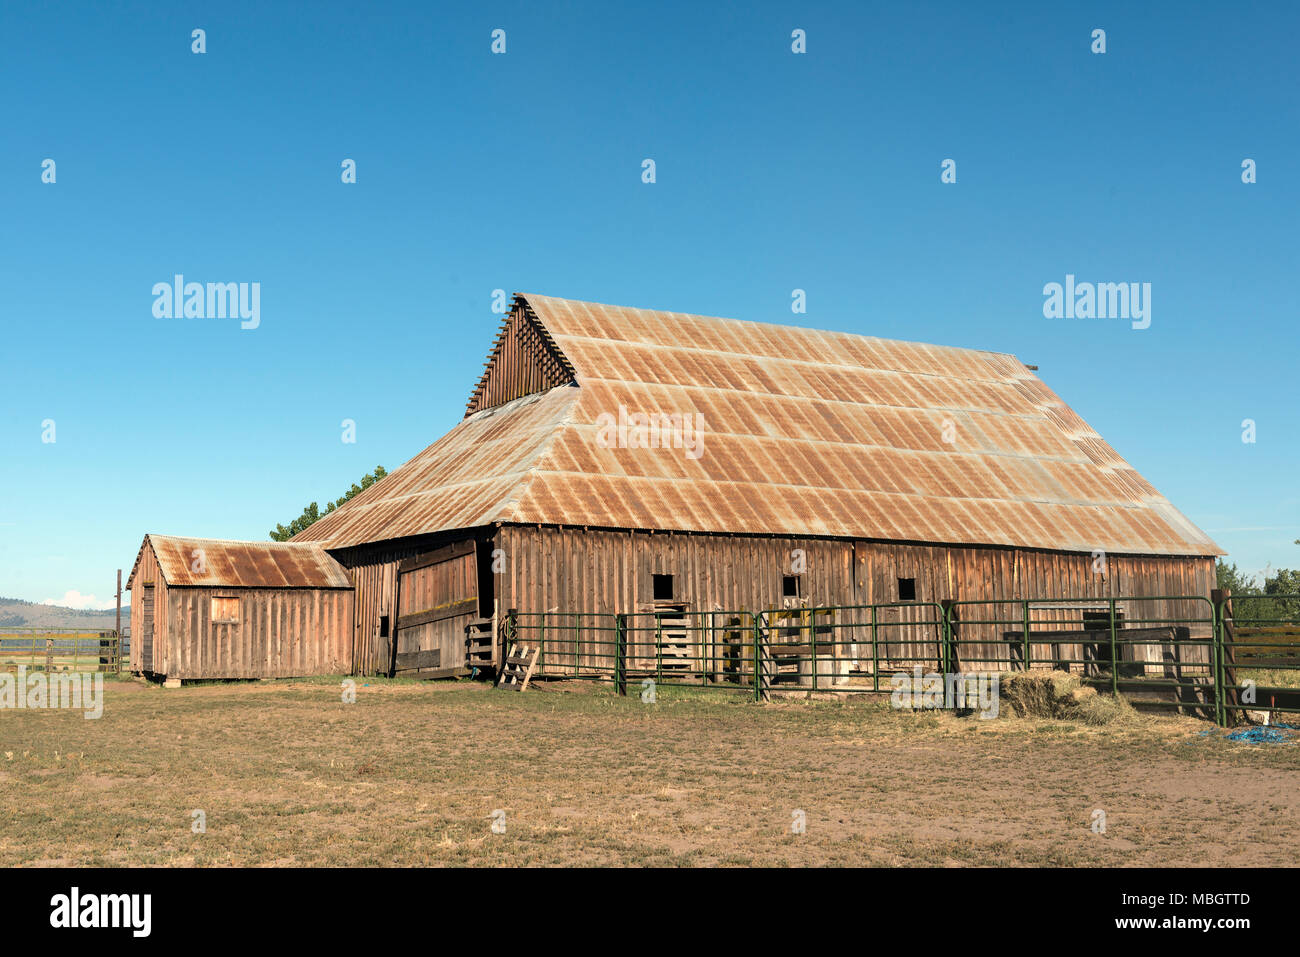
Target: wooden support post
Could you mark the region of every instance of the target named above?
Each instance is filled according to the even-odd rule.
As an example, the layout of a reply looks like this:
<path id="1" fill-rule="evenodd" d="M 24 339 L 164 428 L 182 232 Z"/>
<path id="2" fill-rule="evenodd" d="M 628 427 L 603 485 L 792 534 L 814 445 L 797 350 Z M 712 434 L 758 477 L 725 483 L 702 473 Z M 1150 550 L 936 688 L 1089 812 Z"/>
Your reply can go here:
<path id="1" fill-rule="evenodd" d="M 1118 680 L 1120 654 L 1118 650 L 1117 637 L 1116 598 L 1110 597 L 1108 607 L 1109 635 L 1112 695 L 1118 697 L 1119 693 Z"/>
<path id="2" fill-rule="evenodd" d="M 122 634 L 121 623 L 122 571 L 119 567 L 117 571 L 116 606 L 116 618 L 115 627 L 116 649 L 116 666 L 115 670 L 120 674 L 121 668 Z"/>
<path id="3" fill-rule="evenodd" d="M 1031 658 L 1032 654 L 1031 639 L 1030 604 L 1028 600 L 1024 600 L 1022 604 L 1023 642 L 1022 669 L 1027 672 L 1031 669 Z"/>
<path id="4" fill-rule="evenodd" d="M 518 614 L 517 609 L 512 608 L 507 610 L 505 623 L 500 641 L 498 662 L 504 662 L 509 645 L 517 641 L 518 623 Z"/>

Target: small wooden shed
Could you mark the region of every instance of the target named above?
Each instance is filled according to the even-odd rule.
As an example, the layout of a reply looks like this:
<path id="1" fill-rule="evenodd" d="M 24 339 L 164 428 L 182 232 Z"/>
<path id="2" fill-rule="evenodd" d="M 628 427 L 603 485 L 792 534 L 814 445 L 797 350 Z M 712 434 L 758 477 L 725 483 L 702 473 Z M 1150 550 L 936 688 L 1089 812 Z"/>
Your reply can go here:
<path id="1" fill-rule="evenodd" d="M 244 542 L 152 535 L 146 534 L 126 586 L 132 591 L 130 664 L 132 671 L 176 679 L 210 679 L 290 677 L 350 672 L 352 655 L 354 587 L 346 570 L 321 547 L 312 543 Z"/>

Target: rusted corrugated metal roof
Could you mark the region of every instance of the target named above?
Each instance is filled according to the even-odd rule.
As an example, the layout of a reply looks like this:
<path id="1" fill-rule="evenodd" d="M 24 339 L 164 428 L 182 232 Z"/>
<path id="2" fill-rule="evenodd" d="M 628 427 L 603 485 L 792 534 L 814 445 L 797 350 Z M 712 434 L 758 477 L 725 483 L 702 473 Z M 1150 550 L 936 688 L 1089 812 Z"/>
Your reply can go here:
<path id="1" fill-rule="evenodd" d="M 1223 554 L 1207 536 L 1186 519 L 1014 356 L 846 334 L 522 295 L 516 301 L 535 315 L 574 370 L 576 383 L 473 414 L 414 459 L 298 536 L 338 547 L 500 522 L 865 538 L 1139 554 Z M 607 447 L 598 439 L 601 414 L 616 416 L 635 413 L 701 416 L 702 454 L 693 459 L 680 448 Z"/>
<path id="2" fill-rule="evenodd" d="M 248 542 L 178 537 L 147 534 L 141 549 L 152 546 L 164 581 L 170 586 L 327 588 L 352 588 L 351 582 L 345 569 L 318 544 L 291 542 Z M 135 572 L 134 566 L 127 587 L 133 583 Z"/>

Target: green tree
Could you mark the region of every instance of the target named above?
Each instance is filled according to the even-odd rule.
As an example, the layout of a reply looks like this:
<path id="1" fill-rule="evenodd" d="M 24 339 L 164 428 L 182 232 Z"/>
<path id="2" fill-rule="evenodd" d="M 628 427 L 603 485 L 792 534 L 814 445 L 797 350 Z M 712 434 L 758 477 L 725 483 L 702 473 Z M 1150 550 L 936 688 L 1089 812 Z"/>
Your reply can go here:
<path id="1" fill-rule="evenodd" d="M 303 510 L 302 514 L 287 525 L 278 524 L 275 530 L 269 532 L 271 540 L 283 542 L 288 540 L 320 519 L 384 478 L 389 473 L 381 466 L 377 466 L 374 471 L 363 476 L 359 485 L 354 483 L 345 495 L 332 502 L 327 502 L 325 510 L 321 512 L 317 502 L 312 502 Z"/>
<path id="2" fill-rule="evenodd" d="M 1280 569 L 1273 575 L 1265 578 L 1264 593 L 1270 595 L 1291 595 L 1300 594 L 1300 570 Z"/>
<path id="3" fill-rule="evenodd" d="M 1233 605 L 1234 617 L 1238 624 L 1255 625 L 1300 621 L 1300 599 L 1279 597 L 1300 594 L 1300 570 L 1282 569 L 1270 572 L 1267 568 L 1261 576 L 1248 576 L 1239 570 L 1235 563 L 1229 564 L 1219 558 L 1216 564 L 1218 587 L 1231 590 L 1234 600 Z M 1262 586 L 1255 582 L 1262 577 Z"/>
<path id="4" fill-rule="evenodd" d="M 1234 596 L 1256 595 L 1260 594 L 1260 589 L 1254 583 L 1253 577 L 1247 575 L 1239 569 L 1236 563 L 1229 564 L 1221 557 L 1216 563 L 1217 587 L 1221 589 L 1230 589 Z"/>
<path id="5" fill-rule="evenodd" d="M 1263 592 L 1269 598 L 1266 602 L 1267 612 L 1272 618 L 1279 621 L 1294 622 L 1300 621 L 1300 599 L 1277 597 L 1300 595 L 1300 570 L 1280 569 L 1271 576 L 1266 574 Z"/>

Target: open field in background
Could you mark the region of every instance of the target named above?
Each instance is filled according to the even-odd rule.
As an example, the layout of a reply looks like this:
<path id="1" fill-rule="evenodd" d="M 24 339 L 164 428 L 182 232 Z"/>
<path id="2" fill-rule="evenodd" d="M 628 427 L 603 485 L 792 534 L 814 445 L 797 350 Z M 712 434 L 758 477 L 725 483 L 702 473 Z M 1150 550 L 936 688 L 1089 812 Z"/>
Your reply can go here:
<path id="1" fill-rule="evenodd" d="M 1289 624 L 1283 627 L 1255 629 L 1248 633 L 1250 637 L 1241 637 L 1230 646 L 1235 660 L 1238 680 L 1252 679 L 1261 687 L 1300 688 L 1300 655 L 1297 651 L 1297 642 L 1300 638 L 1300 628 Z M 1259 667 L 1256 663 L 1260 660 L 1275 660 L 1290 659 L 1290 667 L 1282 668 Z"/>
<path id="2" fill-rule="evenodd" d="M 86 721 L 79 712 L 0 711 L 0 865 L 855 865 L 1290 865 L 1300 859 L 1300 745 L 1253 745 L 1228 741 L 1210 723 L 1190 718 L 1137 716 L 1104 727 L 1003 716 L 993 720 L 892 711 L 885 699 L 847 702 L 789 700 L 763 706 L 730 694 L 661 689 L 657 705 L 613 697 L 607 687 L 573 683 L 513 694 L 480 684 L 358 680 L 356 704 L 341 703 L 340 678 L 163 688 L 136 681 L 106 681 L 104 717 Z M 490 833 L 490 814 L 499 807 L 507 812 L 507 833 Z M 1092 834 L 1089 817 L 1096 807 L 1108 815 L 1105 835 Z M 207 834 L 191 834 L 191 809 L 207 812 Z M 807 815 L 807 833 L 789 833 L 794 809 Z"/>

